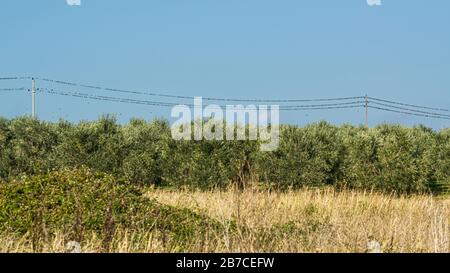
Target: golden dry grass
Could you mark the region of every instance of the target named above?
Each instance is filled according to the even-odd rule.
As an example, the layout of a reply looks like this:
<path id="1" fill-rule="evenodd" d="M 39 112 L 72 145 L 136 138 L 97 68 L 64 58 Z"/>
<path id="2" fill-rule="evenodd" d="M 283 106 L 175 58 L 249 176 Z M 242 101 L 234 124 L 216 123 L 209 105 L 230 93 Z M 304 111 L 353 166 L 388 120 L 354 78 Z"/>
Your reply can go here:
<path id="1" fill-rule="evenodd" d="M 240 226 L 250 230 L 234 240 L 233 244 L 227 242 L 228 238 L 224 238 L 223 245 L 217 250 L 222 251 L 252 252 L 257 251 L 300 252 L 365 252 L 368 239 L 373 238 L 382 244 L 384 251 L 393 252 L 450 252 L 450 203 L 448 199 L 436 199 L 430 196 L 398 197 L 374 193 L 350 191 L 337 192 L 332 189 L 324 190 L 312 190 L 283 192 L 264 192 L 248 190 L 241 193 L 234 191 L 218 192 L 185 192 L 158 190 L 148 194 L 166 204 L 188 207 L 195 210 L 203 211 L 212 217 L 218 219 L 224 224 L 234 217 Z M 276 240 L 267 240 L 268 245 L 261 245 L 261 239 L 256 237 L 266 230 L 269 236 L 274 236 Z M 274 231 L 274 227 L 279 227 L 283 232 Z"/>
<path id="2" fill-rule="evenodd" d="M 428 195 L 401 197 L 366 192 L 346 191 L 338 192 L 331 189 L 306 189 L 298 191 L 276 192 L 249 190 L 242 192 L 232 190 L 226 191 L 187 191 L 158 189 L 148 191 L 147 196 L 169 205 L 188 208 L 198 212 L 204 213 L 220 222 L 223 228 L 219 231 L 212 231 L 194 240 L 187 248 L 179 248 L 157 231 L 129 231 L 118 229 L 114 237 L 111 252 L 174 252 L 178 251 L 191 252 L 365 252 L 368 240 L 375 240 L 381 243 L 384 252 L 450 252 L 450 200 L 445 198 L 436 198 Z M 20 238 L 5 234 L 0 236 L 0 252 L 33 252 L 32 245 L 27 236 Z M 58 234 L 42 246 L 42 252 L 64 252 L 64 234 Z M 93 235 L 87 236 L 82 246 L 84 252 L 98 252 L 101 248 L 101 239 Z"/>

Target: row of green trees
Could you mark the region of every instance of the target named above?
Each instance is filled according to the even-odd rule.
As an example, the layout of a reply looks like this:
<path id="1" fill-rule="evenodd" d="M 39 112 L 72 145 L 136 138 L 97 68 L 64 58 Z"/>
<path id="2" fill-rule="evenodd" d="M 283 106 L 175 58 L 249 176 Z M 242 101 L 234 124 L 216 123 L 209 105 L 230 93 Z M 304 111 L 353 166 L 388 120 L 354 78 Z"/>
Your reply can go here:
<path id="1" fill-rule="evenodd" d="M 375 189 L 405 193 L 429 191 L 440 191 L 450 184 L 450 128 L 437 132 L 422 126 L 407 128 L 397 125 L 383 125 L 369 129 L 347 125 L 337 127 L 324 122 L 309 125 L 303 128 L 287 125 L 281 127 L 279 150 L 272 152 L 261 152 L 256 141 L 176 141 L 172 139 L 169 122 L 158 120 L 148 122 L 141 120 L 132 120 L 126 125 L 119 125 L 114 118 L 106 116 L 97 121 L 74 124 L 67 122 L 50 123 L 29 118 L 0 119 L 0 178 L 6 181 L 23 174 L 45 173 L 51 170 L 84 166 L 100 171 L 109 173 L 135 183 L 177 187 L 188 186 L 201 188 L 224 187 L 234 183 L 242 187 L 249 183 L 257 183 L 270 187 L 281 188 L 329 185 L 362 189 Z"/>

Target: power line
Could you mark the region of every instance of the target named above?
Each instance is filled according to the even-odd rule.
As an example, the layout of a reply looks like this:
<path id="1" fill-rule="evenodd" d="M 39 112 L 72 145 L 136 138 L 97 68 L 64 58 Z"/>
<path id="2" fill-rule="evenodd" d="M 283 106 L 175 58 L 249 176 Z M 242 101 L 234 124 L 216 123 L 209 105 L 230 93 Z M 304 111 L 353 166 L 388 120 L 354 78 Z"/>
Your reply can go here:
<path id="1" fill-rule="evenodd" d="M 29 80 L 33 78 L 31 77 L 0 77 L 0 80 L 6 81 L 7 80 Z"/>
<path id="2" fill-rule="evenodd" d="M 82 93 L 76 92 L 63 92 L 57 91 L 50 89 L 46 90 L 48 89 L 39 88 L 37 91 L 41 93 L 45 93 L 55 95 L 74 97 L 85 99 L 91 99 L 104 101 L 119 102 L 125 103 L 140 104 L 144 105 L 161 106 L 171 106 L 171 105 L 158 102 L 154 102 L 139 100 L 128 99 L 124 98 L 120 98 L 105 96 L 97 96 L 89 94 Z"/>
<path id="3" fill-rule="evenodd" d="M 186 96 L 172 95 L 159 93 L 140 91 L 112 88 L 90 85 L 83 84 L 72 82 L 50 79 L 46 78 L 32 77 L 0 77 L 0 80 L 15 80 L 34 79 L 43 81 L 53 83 L 77 87 L 80 87 L 98 90 L 126 93 L 140 95 L 146 95 L 182 99 L 194 99 L 194 96 Z M 242 102 L 274 102 L 272 103 L 281 102 L 309 102 L 340 101 L 360 99 L 364 99 L 364 96 L 354 96 L 352 97 L 322 98 L 323 99 L 248 99 L 226 98 L 203 97 L 203 100 L 221 101 Z M 406 106 L 416 108 L 426 109 L 430 110 L 450 112 L 450 109 L 438 108 L 423 106 L 416 105 L 404 103 L 372 97 L 367 97 L 368 99 L 396 105 Z"/>
<path id="4" fill-rule="evenodd" d="M 443 117 L 437 116 L 428 115 L 415 113 L 404 111 L 399 111 L 385 108 L 373 106 L 368 105 L 370 106 L 367 107 L 374 109 L 391 112 L 404 114 L 408 115 L 412 115 L 417 116 L 431 118 L 441 119 L 450 120 L 450 118 Z"/>
<path id="5" fill-rule="evenodd" d="M 347 109 L 362 108 L 363 106 L 361 103 L 360 105 L 348 106 L 343 106 L 327 107 L 323 107 L 305 108 L 280 108 L 280 110 L 285 111 L 300 111 L 319 110 L 324 110 L 343 109 Z"/>
<path id="6" fill-rule="evenodd" d="M 294 108 L 292 109 L 300 108 L 319 107 L 327 107 L 351 105 L 361 105 L 365 102 L 361 101 L 355 101 L 353 102 L 338 103 L 324 104 L 318 104 L 300 105 L 281 105 L 279 106 L 287 109 L 288 108 Z"/>
<path id="7" fill-rule="evenodd" d="M 176 103 L 164 102 L 157 101 L 139 100 L 127 98 L 122 98 L 107 96 L 98 96 L 84 93 L 76 92 L 67 92 L 55 90 L 55 89 L 40 88 L 36 90 L 42 93 L 46 93 L 56 95 L 75 97 L 85 99 L 93 99 L 97 100 L 114 102 L 135 104 L 155 106 L 164 107 L 173 107 L 181 104 Z M 338 109 L 343 109 L 358 108 L 362 106 L 361 102 L 350 102 L 352 103 L 330 104 L 302 105 L 284 106 L 280 106 L 280 110 L 287 111 L 294 111 L 315 110 Z M 192 104 L 182 104 L 191 107 L 196 107 L 196 105 Z M 219 109 L 221 107 L 226 108 L 226 105 L 218 105 Z"/>
<path id="8" fill-rule="evenodd" d="M 421 106 L 417 105 L 409 104 L 398 102 L 382 99 L 375 98 L 373 97 L 369 97 L 370 100 L 372 100 L 384 102 L 386 103 L 398 105 L 411 107 L 416 108 L 432 110 L 439 111 L 450 112 L 450 110 L 449 109 L 439 108 L 429 107 L 425 106 Z"/>
<path id="9" fill-rule="evenodd" d="M 23 88 L 23 87 L 21 88 L 0 88 L 0 91 L 26 91 L 27 89 L 28 88 Z"/>
<path id="10" fill-rule="evenodd" d="M 40 88 L 36 91 L 57 95 L 69 96 L 76 97 L 86 99 L 92 99 L 108 101 L 119 102 L 125 102 L 137 104 L 141 104 L 155 106 L 171 107 L 181 105 L 177 103 L 172 103 L 156 101 L 138 100 L 126 98 L 122 98 L 106 96 L 97 96 L 89 94 L 77 92 L 63 92 L 52 89 Z M 328 105 L 324 104 L 319 105 L 305 105 L 289 106 L 285 106 L 288 108 L 280 107 L 281 110 L 294 110 L 307 109 L 305 110 L 312 109 L 331 109 L 335 108 L 339 109 L 346 108 L 354 108 L 355 106 L 360 107 L 360 105 L 354 105 L 351 107 L 346 106 L 342 107 L 332 107 L 332 105 L 340 105 L 338 104 L 332 104 Z M 191 104 L 182 104 L 191 107 L 195 107 L 195 105 Z M 221 107 L 227 107 L 225 106 L 218 106 Z"/>
<path id="11" fill-rule="evenodd" d="M 414 112 L 429 115 L 437 116 L 448 117 L 450 118 L 450 115 L 443 114 L 430 112 L 418 110 L 407 108 L 402 107 L 394 106 L 387 104 L 375 102 L 374 103 L 373 101 L 369 103 L 373 104 L 383 106 L 395 109 L 404 110 L 411 112 Z"/>
<path id="12" fill-rule="evenodd" d="M 187 96 L 173 95 L 151 92 L 120 89 L 89 85 L 82 84 L 71 82 L 50 79 L 44 78 L 35 78 L 35 79 L 47 82 L 70 86 L 76 87 L 80 87 L 98 90 L 132 94 L 141 95 L 156 96 L 161 97 L 181 99 L 194 99 L 194 96 Z M 364 98 L 360 96 L 356 96 L 354 97 L 342 97 L 334 98 L 312 99 L 247 99 L 225 98 L 203 97 L 203 100 L 212 101 L 218 101 L 241 102 L 277 103 L 302 102 L 313 102 L 336 101 L 341 101 L 359 99 Z"/>
<path id="13" fill-rule="evenodd" d="M 450 112 L 449 109 L 424 106 L 410 104 L 388 100 L 365 96 L 356 96 L 352 97 L 323 98 L 319 99 L 246 99 L 228 98 L 200 97 L 204 100 L 209 101 L 233 102 L 237 103 L 241 102 L 256 103 L 285 103 L 318 102 L 329 102 L 331 103 L 313 104 L 289 105 L 279 105 L 279 109 L 285 111 L 325 110 L 328 109 L 347 109 L 363 107 L 392 112 L 429 118 L 450 119 L 450 115 L 422 110 L 431 110 L 441 112 Z M 179 105 L 185 105 L 189 107 L 197 107 L 193 104 L 183 104 L 167 101 L 161 101 L 143 100 L 99 95 L 77 92 L 69 92 L 45 88 L 37 88 L 38 92 L 64 96 L 76 97 L 82 99 L 87 99 L 123 103 L 146 105 L 160 107 L 173 107 Z M 185 96 L 165 94 L 161 93 L 110 88 L 104 87 L 50 79 L 46 78 L 30 77 L 0 77 L 2 81 L 13 80 L 38 80 L 46 82 L 74 87 L 103 91 L 137 95 L 144 95 L 158 97 L 177 99 L 187 99 L 192 100 L 197 97 L 191 96 Z M 0 88 L 0 91 L 23 91 L 31 89 L 22 88 Z M 244 107 L 241 104 L 234 107 Z M 216 105 L 219 107 L 225 107 L 227 106 Z"/>
<path id="14" fill-rule="evenodd" d="M 42 93 L 42 92 L 50 94 L 58 95 L 63 96 L 67 96 L 85 99 L 96 100 L 113 102 L 126 103 L 135 104 L 148 105 L 147 103 L 143 102 L 135 101 L 131 101 L 123 99 L 118 98 L 116 99 L 108 99 L 96 96 L 86 96 L 82 94 L 70 93 L 72 94 L 66 93 L 55 92 L 49 91 L 45 91 L 39 90 L 37 91 Z"/>

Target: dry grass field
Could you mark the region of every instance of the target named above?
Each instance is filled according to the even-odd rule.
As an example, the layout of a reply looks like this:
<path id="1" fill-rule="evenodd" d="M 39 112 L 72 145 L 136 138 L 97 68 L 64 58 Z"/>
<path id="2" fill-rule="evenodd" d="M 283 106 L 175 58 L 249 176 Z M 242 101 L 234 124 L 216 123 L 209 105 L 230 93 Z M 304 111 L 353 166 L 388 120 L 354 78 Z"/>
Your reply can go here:
<path id="1" fill-rule="evenodd" d="M 329 189 L 308 189 L 286 192 L 273 192 L 253 190 L 237 191 L 189 191 L 152 189 L 145 195 L 149 198 L 154 198 L 163 204 L 190 209 L 216 219 L 222 226 L 221 231 L 212 230 L 194 239 L 188 247 L 182 249 L 168 241 L 167 237 L 157 230 L 149 232 L 144 230 L 131 231 L 117 228 L 112 243 L 111 252 L 293 252 L 367 252 L 367 242 L 374 240 L 381 244 L 383 252 L 450 252 L 450 200 L 446 198 L 437 198 L 427 195 L 400 197 L 368 192 L 345 191 L 339 192 Z M 4 234 L 0 236 L 0 252 L 32 252 L 33 248 L 29 236 L 19 237 Z M 44 244 L 42 252 L 65 252 L 64 234 L 61 232 Z M 83 252 L 98 252 L 101 248 L 102 240 L 93 234 L 87 236 L 81 247 Z"/>

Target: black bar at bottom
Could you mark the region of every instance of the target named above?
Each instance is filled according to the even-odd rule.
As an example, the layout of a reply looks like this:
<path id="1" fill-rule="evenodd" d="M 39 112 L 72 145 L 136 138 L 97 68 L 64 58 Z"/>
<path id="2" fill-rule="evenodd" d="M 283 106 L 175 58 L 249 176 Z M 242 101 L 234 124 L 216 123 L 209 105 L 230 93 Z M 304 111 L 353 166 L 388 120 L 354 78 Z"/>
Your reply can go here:
<path id="1" fill-rule="evenodd" d="M 9 262 L 14 270 L 19 272 L 22 266 L 32 266 L 33 269 L 49 271 L 65 272 L 67 270 L 74 272 L 81 272 L 97 270 L 105 271 L 110 270 L 128 272 L 247 272 L 299 272 L 332 271 L 339 270 L 363 272 L 369 271 L 384 272 L 395 263 L 403 270 L 412 269 L 417 270 L 422 266 L 428 270 L 434 265 L 445 264 L 449 256 L 444 254 L 428 254 L 424 255 L 418 254 L 0 254 L 0 263 L 4 268 Z M 429 259 L 434 261 L 425 261 Z"/>

